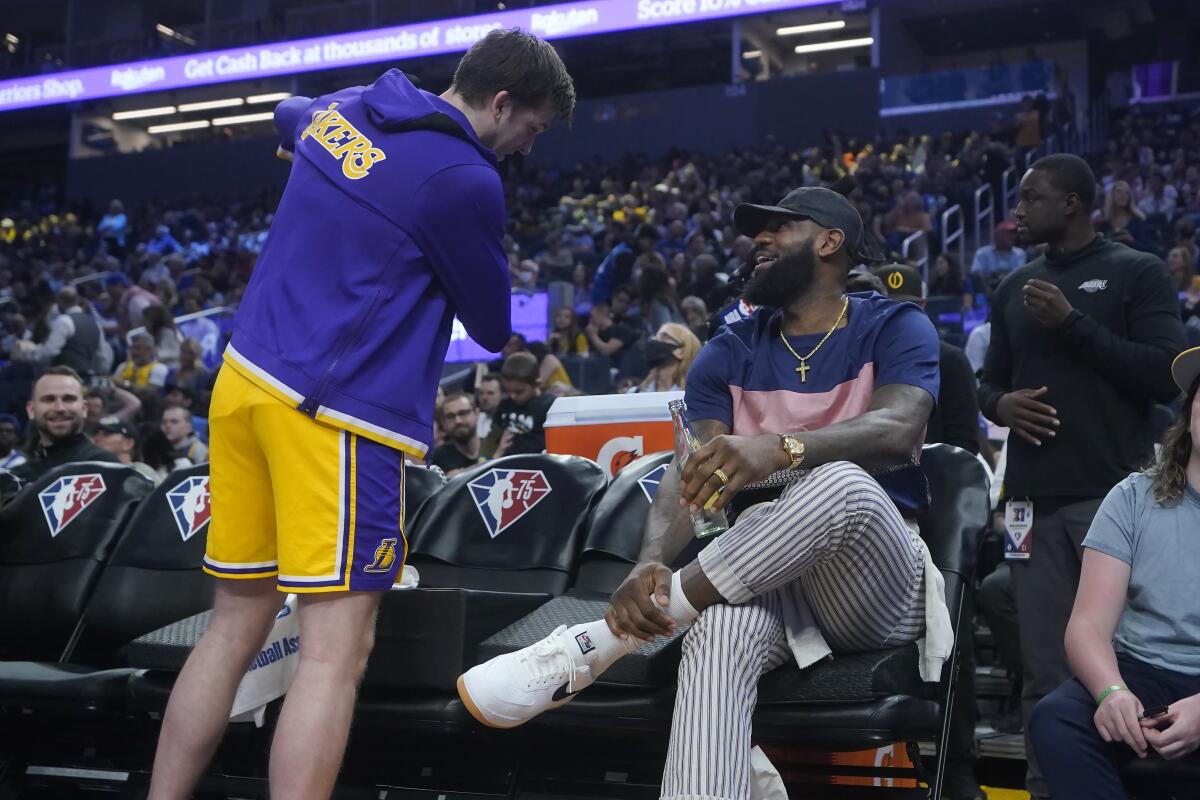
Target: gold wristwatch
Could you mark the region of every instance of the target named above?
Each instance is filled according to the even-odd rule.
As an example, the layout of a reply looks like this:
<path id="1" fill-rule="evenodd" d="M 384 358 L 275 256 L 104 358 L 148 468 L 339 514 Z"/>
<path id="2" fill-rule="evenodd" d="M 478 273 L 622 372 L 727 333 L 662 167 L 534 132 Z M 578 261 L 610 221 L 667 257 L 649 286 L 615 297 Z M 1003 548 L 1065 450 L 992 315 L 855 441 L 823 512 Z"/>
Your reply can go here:
<path id="1" fill-rule="evenodd" d="M 794 436 L 789 434 L 780 434 L 782 445 L 784 449 L 790 457 L 791 461 L 788 469 L 795 470 L 801 466 L 805 456 L 805 447 L 804 443 Z"/>

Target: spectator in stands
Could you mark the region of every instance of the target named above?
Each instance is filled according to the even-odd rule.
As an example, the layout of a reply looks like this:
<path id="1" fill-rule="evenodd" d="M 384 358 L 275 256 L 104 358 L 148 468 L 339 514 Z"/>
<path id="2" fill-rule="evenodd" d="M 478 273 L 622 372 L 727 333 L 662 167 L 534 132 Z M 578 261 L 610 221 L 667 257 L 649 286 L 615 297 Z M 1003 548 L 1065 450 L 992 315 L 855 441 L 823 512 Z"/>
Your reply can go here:
<path id="1" fill-rule="evenodd" d="M 586 316 L 590 311 L 592 303 L 590 295 L 590 279 L 586 265 L 577 262 L 572 273 L 572 308 L 579 317 Z"/>
<path id="2" fill-rule="evenodd" d="M 650 337 L 664 325 L 672 322 L 681 323 L 683 319 L 672 291 L 665 261 L 660 254 L 651 252 L 638 258 L 637 267 L 641 269 L 638 281 L 638 309 L 645 337 Z"/>
<path id="3" fill-rule="evenodd" d="M 1031 719 L 1031 737 L 1055 800 L 1125 800 L 1117 767 L 1135 756 L 1143 758 L 1152 750 L 1170 761 L 1185 757 L 1200 747 L 1200 624 L 1194 611 L 1194 566 L 1200 557 L 1200 432 L 1200 399 L 1200 349 L 1192 348 L 1174 361 L 1173 374 L 1185 396 L 1182 410 L 1164 437 L 1163 446 L 1152 469 L 1127 476 L 1107 494 L 1083 542 L 1082 572 L 1065 640 L 1067 658 L 1075 675 L 1040 702 Z"/>
<path id="4" fill-rule="evenodd" d="M 624 360 L 624 355 L 638 339 L 638 335 L 630 326 L 614 321 L 608 303 L 601 302 L 593 305 L 589 323 L 585 329 L 592 350 L 608 358 L 612 368 L 620 370 Z"/>
<path id="5" fill-rule="evenodd" d="M 587 337 L 581 330 L 576 313 L 573 309 L 564 305 L 555 311 L 553 329 L 547 338 L 546 344 L 551 353 L 561 358 L 588 355 L 589 351 Z"/>
<path id="6" fill-rule="evenodd" d="M 1200 245 L 1196 240 L 1196 226 L 1193 220 L 1185 216 L 1180 216 L 1173 225 L 1174 245 L 1186 249 L 1194 268 L 1197 263 L 1197 259 L 1200 254 Z"/>
<path id="7" fill-rule="evenodd" d="M 191 418 L 193 429 L 202 442 L 207 442 L 207 416 L 197 412 L 206 411 L 205 407 L 199 403 L 195 392 L 187 387 L 170 383 L 165 387 L 164 402 L 164 407 L 178 406 L 186 410 Z"/>
<path id="8" fill-rule="evenodd" d="M 690 295 L 680 300 L 680 308 L 688 328 L 697 339 L 702 343 L 707 339 L 709 311 L 704 300 L 696 295 Z"/>
<path id="9" fill-rule="evenodd" d="M 155 427 L 146 432 L 141 442 L 142 459 L 154 472 L 156 476 L 156 483 L 162 483 L 174 470 L 193 466 L 189 459 L 176 457 L 176 450 L 159 427 Z"/>
<path id="10" fill-rule="evenodd" d="M 122 204 L 120 200 L 115 199 L 110 202 L 107 213 L 103 216 L 97 226 L 97 231 L 110 254 L 119 256 L 124 253 L 126 245 L 126 238 L 129 232 L 129 223 Z"/>
<path id="11" fill-rule="evenodd" d="M 1195 262 L 1190 251 L 1185 246 L 1175 246 L 1168 253 L 1166 261 L 1167 268 L 1173 285 L 1177 292 L 1185 292 L 1190 288 L 1195 272 Z"/>
<path id="12" fill-rule="evenodd" d="M 169 372 L 168 367 L 155 359 L 155 341 L 149 333 L 141 332 L 132 335 L 129 339 L 129 358 L 113 373 L 113 380 L 118 386 L 135 392 L 148 389 L 161 389 L 165 386 Z"/>
<path id="13" fill-rule="evenodd" d="M 629 282 L 633 273 L 635 259 L 639 256 L 652 251 L 661 236 L 658 230 L 652 225 L 643 222 L 637 226 L 631 241 L 623 241 L 614 246 L 598 267 L 592 282 L 591 293 L 591 300 L 593 304 L 608 302 L 612 299 L 616 288 Z"/>
<path id="14" fill-rule="evenodd" d="M 211 316 L 202 316 L 179 323 L 178 328 L 180 335 L 186 339 L 194 339 L 198 345 L 197 351 L 202 358 L 209 357 L 215 357 L 220 351 L 220 328 Z M 189 289 L 183 292 L 182 299 L 184 313 L 189 315 L 198 313 L 203 310 L 199 299 L 199 290 Z"/>
<path id="15" fill-rule="evenodd" d="M 187 459 L 190 464 L 198 464 L 207 462 L 209 457 L 208 448 L 196 435 L 193 425 L 191 412 L 185 407 L 178 405 L 168 405 L 163 411 L 161 421 L 161 430 L 173 447 L 176 459 Z"/>
<path id="16" fill-rule="evenodd" d="M 201 348 L 196 339 L 188 338 L 181 341 L 180 348 L 179 365 L 170 376 L 170 383 L 196 393 L 207 392 L 211 386 L 213 378 L 212 374 L 204 365 L 201 354 Z"/>
<path id="17" fill-rule="evenodd" d="M 529 352 L 518 352 L 506 358 L 501 371 L 502 383 L 506 396 L 498 405 L 489 434 L 482 446 L 482 453 L 491 458 L 499 458 L 506 455 L 542 453 L 545 449 L 544 423 L 550 407 L 554 401 L 554 396 L 542 393 L 538 380 L 538 366 L 536 358 Z"/>
<path id="18" fill-rule="evenodd" d="M 449 478 L 460 472 L 483 462 L 486 458 L 480 453 L 481 443 L 477 428 L 479 413 L 472 396 L 461 393 L 447 395 L 441 404 L 440 413 L 441 426 L 445 434 L 445 442 L 433 451 L 431 462 L 442 470 Z"/>
<path id="19" fill-rule="evenodd" d="M 116 327 L 113 332 L 124 334 L 143 325 L 142 315 L 145 309 L 151 306 L 161 304 L 161 300 L 156 295 L 137 285 L 130 286 L 127 276 L 118 273 L 106 279 L 106 288 L 114 310 Z"/>
<path id="20" fill-rule="evenodd" d="M 901 251 L 903 240 L 917 232 L 923 232 L 928 235 L 932 230 L 932 221 L 930 216 L 925 210 L 923 201 L 920 194 L 911 190 L 903 195 L 893 210 L 884 215 L 882 223 L 882 231 L 889 247 L 896 252 Z M 921 256 L 921 252 L 913 252 L 912 256 Z"/>
<path id="21" fill-rule="evenodd" d="M 495 372 L 488 372 L 481 377 L 475 386 L 475 398 L 478 414 L 477 432 L 480 439 L 486 439 L 491 431 L 493 417 L 503 397 L 502 380 L 501 375 Z"/>
<path id="22" fill-rule="evenodd" d="M 153 339 L 155 343 L 155 360 L 164 365 L 170 370 L 177 369 L 180 365 L 182 337 L 176 326 L 169 310 L 164 305 L 147 307 L 143 313 L 143 323 L 147 332 Z"/>
<path id="23" fill-rule="evenodd" d="M 132 466 L 157 485 L 164 479 L 156 470 L 138 459 L 138 432 L 134 425 L 115 416 L 107 416 L 99 420 L 97 430 L 92 436 L 92 440 L 95 445 L 115 456 L 120 463 Z"/>
<path id="24" fill-rule="evenodd" d="M 700 341 L 687 327 L 679 323 L 665 323 L 645 345 L 645 362 L 650 371 L 645 379 L 632 391 L 645 392 L 680 391 L 685 389 L 687 375 L 700 349 Z"/>
<path id="25" fill-rule="evenodd" d="M 611 301 L 609 305 L 612 318 L 614 322 L 628 325 L 636 330 L 640 326 L 639 309 L 634 306 L 635 291 L 628 285 L 620 285 L 613 290 Z"/>
<path id="26" fill-rule="evenodd" d="M 906 524 L 899 507 L 912 516 L 925 501 L 924 475 L 913 459 L 937 392 L 937 334 L 920 309 L 875 295 L 849 298 L 842 293 L 848 271 L 860 257 L 863 229 L 859 215 L 843 197 L 818 186 L 792 191 L 778 206 L 739 206 L 735 218 L 740 233 L 755 235 L 762 260 L 745 294 L 751 302 L 780 307 L 731 326 L 707 344 L 689 375 L 686 399 L 691 420 L 704 444 L 688 461 L 681 479 L 668 468 L 652 503 L 639 563 L 614 595 L 607 618 L 559 630 L 533 646 L 477 666 L 459 679 L 466 708 L 488 724 L 512 727 L 584 690 L 616 660 L 652 639 L 691 622 L 684 646 L 662 791 L 662 797 L 750 798 L 751 726 L 759 677 L 794 656 L 801 669 L 832 654 L 905 645 L 927 635 L 920 669 L 923 679 L 937 681 L 953 638 L 940 579 L 917 532 Z M 743 512 L 730 528 L 679 573 L 666 567 L 694 536 L 686 505 L 697 506 L 725 485 L 713 507 L 722 509 L 742 488 L 769 479 L 765 491 L 740 502 L 777 498 Z M 852 402 L 829 404 L 830 391 L 857 384 Z M 888 471 L 889 493 L 866 469 Z M 846 594 L 845 586 L 872 588 Z"/>
<path id="27" fill-rule="evenodd" d="M 1043 134 L 1040 118 L 1032 97 L 1027 96 L 1022 99 L 1020 107 L 1015 116 L 1016 130 L 1016 143 L 1020 159 L 1023 159 L 1028 151 L 1035 150 L 1041 145 Z"/>
<path id="28" fill-rule="evenodd" d="M 107 372 L 103 367 L 103 356 L 108 357 L 110 370 L 112 354 L 104 339 L 99 325 L 91 314 L 83 308 L 78 294 L 75 289 L 67 287 L 60 290 L 56 297 L 55 306 L 56 316 L 50 321 L 48 337 L 40 344 L 22 342 L 20 347 L 13 355 L 14 359 L 27 360 L 41 364 L 69 366 L 81 375 L 103 374 Z"/>
<path id="29" fill-rule="evenodd" d="M 1096 183 L 1090 167 L 1076 155 L 1058 154 L 1039 159 L 1022 179 L 1015 217 L 1024 244 L 1047 243 L 1047 253 L 1011 275 L 997 290 L 992 307 L 992 330 L 979 397 L 984 415 L 1010 430 L 1004 486 L 1007 498 L 1033 501 L 1032 558 L 1011 565 L 1019 612 L 1024 665 L 1023 710 L 1027 724 L 1035 703 L 1071 676 L 1061 646 L 1080 569 L 1079 546 L 1105 493 L 1150 457 L 1149 407 L 1154 400 L 1169 402 L 1177 393 L 1170 374 L 1170 361 L 1184 347 L 1177 298 L 1161 260 L 1096 235 L 1090 217 Z M 1028 746 L 1028 790 L 1039 799 L 1050 795 L 1032 746 Z"/>
<path id="30" fill-rule="evenodd" d="M 1114 182 L 1107 195 L 1102 210 L 1095 212 L 1096 230 L 1111 240 L 1134 247 L 1138 246 L 1143 240 L 1143 224 L 1145 220 L 1145 213 L 1134 204 L 1132 191 L 1127 181 L 1119 180 Z"/>
<path id="31" fill-rule="evenodd" d="M 148 253 L 166 256 L 179 252 L 182 248 L 178 241 L 173 236 L 169 226 L 165 225 L 158 225 L 155 231 L 155 236 L 146 245 L 146 249 Z"/>
<path id="32" fill-rule="evenodd" d="M 26 459 L 23 453 L 17 448 L 20 426 L 17 418 L 11 414 L 0 414 L 0 469 L 9 470 L 25 463 Z"/>
<path id="33" fill-rule="evenodd" d="M 1015 246 L 1016 240 L 1016 224 L 1006 219 L 996 226 L 994 234 L 994 244 L 981 246 L 975 253 L 971 267 L 971 274 L 980 278 L 982 288 L 994 287 L 1002 277 L 1025 264 L 1028 257 L 1024 250 Z"/>
<path id="34" fill-rule="evenodd" d="M 973 373 L 978 375 L 982 373 L 991 336 L 991 329 L 990 306 L 989 309 L 989 316 L 987 320 L 974 328 L 968 336 L 964 351 L 971 365 Z"/>
<path id="35" fill-rule="evenodd" d="M 90 435 L 94 434 L 100 418 L 107 416 L 116 416 L 127 422 L 135 422 L 141 415 L 144 403 L 133 393 L 113 384 L 112 378 L 95 378 L 86 391 L 86 401 L 87 413 L 84 432 Z"/>
<path id="36" fill-rule="evenodd" d="M 25 463 L 12 469 L 12 474 L 23 483 L 27 483 L 64 464 L 85 461 L 116 461 L 115 457 L 94 445 L 83 432 L 85 409 L 83 384 L 78 374 L 67 366 L 55 366 L 49 368 L 34 384 L 31 398 L 27 405 L 27 413 L 36 433 L 36 439 Z"/>
<path id="37" fill-rule="evenodd" d="M 1171 184 L 1165 181 L 1160 171 L 1156 169 L 1151 174 L 1142 197 L 1137 207 L 1146 217 L 1159 216 L 1167 220 L 1172 220 L 1175 214 L 1178 197 L 1177 189 Z"/>
<path id="38" fill-rule="evenodd" d="M 529 343 L 525 351 L 533 354 L 539 365 L 539 384 L 543 390 L 558 396 L 575 393 L 574 387 L 562 361 L 555 355 L 551 353 L 544 342 L 537 341 Z"/>
<path id="39" fill-rule="evenodd" d="M 931 296 L 956 296 L 960 298 L 963 310 L 969 310 L 974 306 L 975 287 L 970 277 L 963 274 L 957 259 L 946 253 L 940 253 L 935 260 L 928 291 Z"/>

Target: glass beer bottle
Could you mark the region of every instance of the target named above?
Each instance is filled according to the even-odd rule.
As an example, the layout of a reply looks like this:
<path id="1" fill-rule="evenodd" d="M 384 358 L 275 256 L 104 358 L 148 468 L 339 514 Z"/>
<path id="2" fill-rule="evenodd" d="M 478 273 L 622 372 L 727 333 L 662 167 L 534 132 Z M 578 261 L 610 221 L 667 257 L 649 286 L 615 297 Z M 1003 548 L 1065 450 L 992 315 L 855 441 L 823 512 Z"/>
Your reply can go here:
<path id="1" fill-rule="evenodd" d="M 687 460 L 701 445 L 686 416 L 684 402 L 680 400 L 673 400 L 669 404 L 674 430 L 674 438 L 676 461 L 680 476 Z M 693 511 L 689 508 L 692 519 L 694 533 L 697 538 L 703 538 L 713 536 L 723 532 L 728 528 L 728 520 L 723 510 L 714 510 L 708 507 L 715 498 L 715 494 L 703 507 Z"/>

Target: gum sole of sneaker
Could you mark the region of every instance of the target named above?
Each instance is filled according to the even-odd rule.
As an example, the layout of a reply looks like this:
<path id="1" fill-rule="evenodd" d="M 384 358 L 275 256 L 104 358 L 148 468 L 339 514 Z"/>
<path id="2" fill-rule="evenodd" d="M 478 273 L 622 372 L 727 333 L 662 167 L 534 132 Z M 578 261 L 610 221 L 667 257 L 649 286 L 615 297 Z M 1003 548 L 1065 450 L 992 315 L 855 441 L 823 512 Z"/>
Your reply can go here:
<path id="1" fill-rule="evenodd" d="M 485 715 L 479 709 L 471 698 L 464 681 L 465 675 L 460 675 L 457 680 L 457 691 L 460 698 L 466 708 L 473 718 L 483 725 L 496 729 L 510 729 L 516 727 L 516 725 L 500 725 L 489 721 Z"/>

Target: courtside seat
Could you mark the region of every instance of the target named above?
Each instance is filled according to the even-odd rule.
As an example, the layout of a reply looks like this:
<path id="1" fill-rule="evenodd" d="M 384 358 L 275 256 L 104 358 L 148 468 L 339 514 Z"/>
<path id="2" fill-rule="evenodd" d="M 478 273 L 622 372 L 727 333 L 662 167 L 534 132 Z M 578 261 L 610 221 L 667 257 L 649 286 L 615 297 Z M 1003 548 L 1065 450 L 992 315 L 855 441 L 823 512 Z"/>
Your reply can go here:
<path id="1" fill-rule="evenodd" d="M 170 624 L 155 626 L 156 629 L 141 630 L 128 646 L 127 663 L 140 669 L 129 681 L 129 699 L 132 709 L 141 712 L 159 712 L 165 707 L 176 677 L 196 644 L 207 628 L 211 615 L 207 603 L 170 617 Z M 406 530 L 416 525 L 420 510 L 447 483 L 442 470 L 426 468 L 417 464 L 406 463 L 404 502 Z M 197 545 L 196 562 L 197 566 L 205 553 L 203 539 Z M 172 475 L 187 475 L 189 471 L 179 471 Z M 126 637 L 127 642 L 135 637 Z"/>
<path id="2" fill-rule="evenodd" d="M 956 661 L 946 664 L 940 685 L 926 685 L 918 677 L 916 647 L 911 647 L 839 657 L 800 671 L 791 663 L 769 673 L 762 678 L 755 720 L 755 738 L 828 748 L 860 749 L 897 741 L 945 741 Z M 940 445 L 926 445 L 921 459 L 930 483 L 932 507 L 919 521 L 923 537 L 946 582 L 946 597 L 956 632 L 960 627 L 963 592 L 971 581 L 977 549 L 989 518 L 988 479 L 983 466 L 974 456 L 956 447 Z M 619 662 L 597 683 L 564 707 L 538 717 L 541 724 L 581 735 L 615 737 L 642 732 L 664 734 L 670 723 L 673 689 L 658 670 L 644 670 L 637 676 L 642 685 L 611 686 L 610 674 L 624 662 L 638 659 L 643 650 Z M 542 629 L 525 631 L 521 642 L 507 642 L 503 651 L 494 646 L 499 636 L 486 644 L 489 654 L 515 649 L 548 634 L 553 627 L 548 619 Z M 601 602 L 585 617 L 570 620 L 576 623 L 595 618 Z M 939 747 L 939 773 L 944 765 L 944 748 Z M 666 645 L 650 657 L 671 652 Z"/>
<path id="3" fill-rule="evenodd" d="M 135 670 L 126 668 L 126 647 L 136 637 L 211 607 L 213 580 L 200 569 L 210 517 L 207 463 L 174 472 L 139 504 L 120 537 L 87 603 L 75 643 L 62 663 L 0 662 L 0 704 L 20 703 L 24 708 L 65 710 L 73 709 L 121 711 L 126 693 L 126 680 Z"/>
<path id="4" fill-rule="evenodd" d="M 589 517 L 608 480 L 596 462 L 575 456 L 523 455 L 502 458 L 460 474 L 426 504 L 410 537 L 410 560 L 421 575 L 421 589 L 392 591 L 383 598 L 376 630 L 376 642 L 356 708 L 355 727 L 419 734 L 463 732 L 477 726 L 456 696 L 455 686 L 458 675 L 477 662 L 480 641 L 566 590 L 577 567 Z"/>
<path id="5" fill-rule="evenodd" d="M 69 652 L 73 635 L 116 541 L 137 504 L 153 490 L 153 483 L 128 466 L 102 462 L 83 462 L 61 466 L 29 485 L 0 510 L 0 659 L 56 661 Z"/>
<path id="6" fill-rule="evenodd" d="M 589 514 L 607 479 L 597 463 L 577 456 L 545 455 L 514 455 L 484 464 L 458 475 L 426 503 L 409 535 L 409 561 L 420 574 L 420 589 L 389 592 L 382 601 L 376 631 L 376 643 L 363 684 L 367 687 L 453 690 L 457 676 L 474 662 L 476 647 L 486 637 L 567 589 L 577 565 Z"/>
<path id="7" fill-rule="evenodd" d="M 568 594 L 554 599 L 484 641 L 480 646 L 479 661 L 520 649 L 538 641 L 560 625 L 569 626 L 597 619 L 605 614 L 610 596 L 628 575 L 638 557 L 651 501 L 666 470 L 670 468 L 672 453 L 666 452 L 644 456 L 629 464 L 615 476 L 599 502 L 591 519 L 577 577 Z M 675 637 L 659 639 L 617 662 L 599 679 L 601 684 L 628 687 L 658 687 L 672 683 L 678 662 L 684 628 Z"/>

